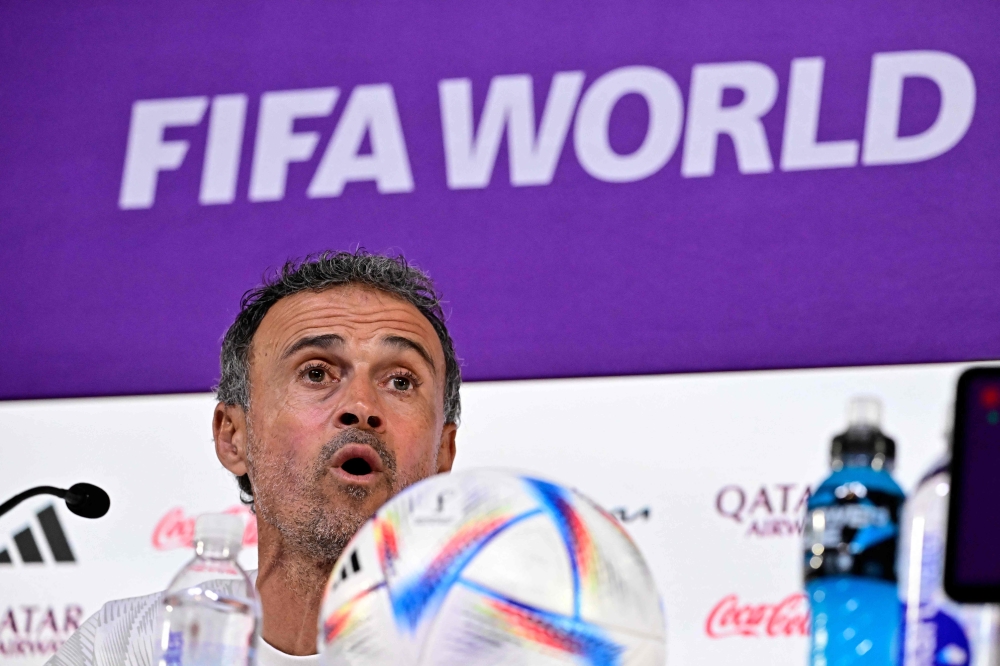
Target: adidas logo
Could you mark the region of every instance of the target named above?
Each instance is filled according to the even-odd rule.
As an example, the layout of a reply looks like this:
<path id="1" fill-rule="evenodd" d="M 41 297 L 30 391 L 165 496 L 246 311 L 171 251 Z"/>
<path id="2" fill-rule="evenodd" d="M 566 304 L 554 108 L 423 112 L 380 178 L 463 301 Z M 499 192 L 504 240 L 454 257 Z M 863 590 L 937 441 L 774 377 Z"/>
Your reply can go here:
<path id="1" fill-rule="evenodd" d="M 75 557 L 55 510 L 54 505 L 50 504 L 35 514 L 53 560 L 57 563 L 76 562 Z M 43 564 L 47 562 L 43 556 L 30 524 L 22 529 L 12 534 L 15 549 L 22 564 Z M 10 548 L 0 545 L 0 566 L 14 565 Z"/>

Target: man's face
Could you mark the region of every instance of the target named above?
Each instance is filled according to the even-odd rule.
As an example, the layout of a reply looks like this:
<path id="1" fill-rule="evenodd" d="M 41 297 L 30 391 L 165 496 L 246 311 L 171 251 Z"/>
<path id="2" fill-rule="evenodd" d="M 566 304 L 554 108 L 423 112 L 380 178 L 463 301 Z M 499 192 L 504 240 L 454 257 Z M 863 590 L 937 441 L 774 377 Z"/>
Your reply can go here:
<path id="1" fill-rule="evenodd" d="M 246 416 L 245 464 L 253 485 L 257 515 L 279 531 L 287 545 L 314 557 L 332 562 L 361 524 L 392 496 L 411 483 L 452 467 L 455 426 L 444 422 L 443 404 L 445 369 L 443 348 L 430 322 L 410 303 L 373 289 L 353 285 L 301 293 L 279 300 L 267 313 L 254 336 L 250 356 L 250 407 Z"/>

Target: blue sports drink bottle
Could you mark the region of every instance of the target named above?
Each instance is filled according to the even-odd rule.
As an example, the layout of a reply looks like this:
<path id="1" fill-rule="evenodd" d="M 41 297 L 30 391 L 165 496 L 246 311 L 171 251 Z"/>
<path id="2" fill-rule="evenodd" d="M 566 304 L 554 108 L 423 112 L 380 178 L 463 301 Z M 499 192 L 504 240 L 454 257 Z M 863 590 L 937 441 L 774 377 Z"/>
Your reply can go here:
<path id="1" fill-rule="evenodd" d="M 889 666 L 895 663 L 898 652 L 897 640 L 900 612 L 897 591 L 896 561 L 900 513 L 905 494 L 891 476 L 895 455 L 895 442 L 880 431 L 881 405 L 877 398 L 852 399 L 848 409 L 849 425 L 847 431 L 833 438 L 831 450 L 832 474 L 822 482 L 809 501 L 804 533 L 804 565 L 806 589 L 812 613 L 810 666 Z"/>

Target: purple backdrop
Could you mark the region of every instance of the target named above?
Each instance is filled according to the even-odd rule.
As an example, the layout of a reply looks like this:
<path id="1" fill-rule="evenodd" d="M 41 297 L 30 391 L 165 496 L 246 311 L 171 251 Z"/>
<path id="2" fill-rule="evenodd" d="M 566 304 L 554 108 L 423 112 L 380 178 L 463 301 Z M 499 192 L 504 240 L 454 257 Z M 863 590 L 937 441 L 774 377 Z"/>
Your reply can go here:
<path id="1" fill-rule="evenodd" d="M 325 248 L 400 251 L 434 276 L 445 296 L 467 380 L 968 360 L 1000 357 L 1000 90 L 1000 4 L 986 1 L 802 2 L 460 2 L 34 2 L 11 0 L 0 5 L 0 308 L 0 398 L 201 391 L 216 380 L 219 339 L 237 310 L 240 294 L 281 261 Z M 582 69 L 587 83 L 618 67 L 643 64 L 671 74 L 687 101 L 693 64 L 742 61 L 764 62 L 779 76 L 778 100 L 763 120 L 776 169 L 770 173 L 741 175 L 731 139 L 720 138 L 715 176 L 682 178 L 683 138 L 667 165 L 648 178 L 630 183 L 602 183 L 582 169 L 569 134 L 551 185 L 512 187 L 504 142 L 488 188 L 451 191 L 446 182 L 438 81 L 456 77 L 471 78 L 477 123 L 492 76 L 530 73 L 539 115 L 554 72 Z M 827 59 L 819 139 L 862 139 L 872 54 L 916 49 L 939 50 L 961 57 L 976 77 L 976 113 L 962 141 L 941 156 L 919 163 L 789 172 L 778 168 L 791 59 L 817 55 Z M 244 93 L 249 102 L 236 202 L 226 205 L 197 204 L 208 116 L 196 127 L 167 129 L 166 139 L 186 139 L 192 146 L 179 170 L 160 172 L 155 206 L 123 211 L 118 205 L 132 104 L 135 100 Z M 339 198 L 309 199 L 305 192 L 352 87 L 376 82 L 393 85 L 415 185 L 410 193 L 379 194 L 373 182 L 349 183 Z M 342 93 L 331 117 L 297 121 L 295 129 L 321 132 L 312 160 L 290 165 L 285 198 L 274 202 L 248 202 L 247 192 L 261 92 L 337 85 Z M 936 118 L 940 94 L 927 80 L 910 80 L 905 87 L 900 134 L 919 134 Z M 648 111 L 640 97 L 628 96 L 614 109 L 610 142 L 620 154 L 636 150 L 646 131 Z"/>

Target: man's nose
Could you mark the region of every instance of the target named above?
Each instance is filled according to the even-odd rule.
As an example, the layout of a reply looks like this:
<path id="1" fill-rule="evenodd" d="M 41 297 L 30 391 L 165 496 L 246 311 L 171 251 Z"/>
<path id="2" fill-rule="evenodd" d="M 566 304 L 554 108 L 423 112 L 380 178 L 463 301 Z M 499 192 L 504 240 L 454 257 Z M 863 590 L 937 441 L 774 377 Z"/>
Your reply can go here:
<path id="1" fill-rule="evenodd" d="M 382 429 L 385 421 L 381 414 L 378 406 L 377 395 L 373 387 L 369 386 L 367 382 L 357 377 L 350 384 L 344 402 L 335 416 L 336 421 L 343 426 L 349 426 L 367 428 L 378 431 Z"/>

